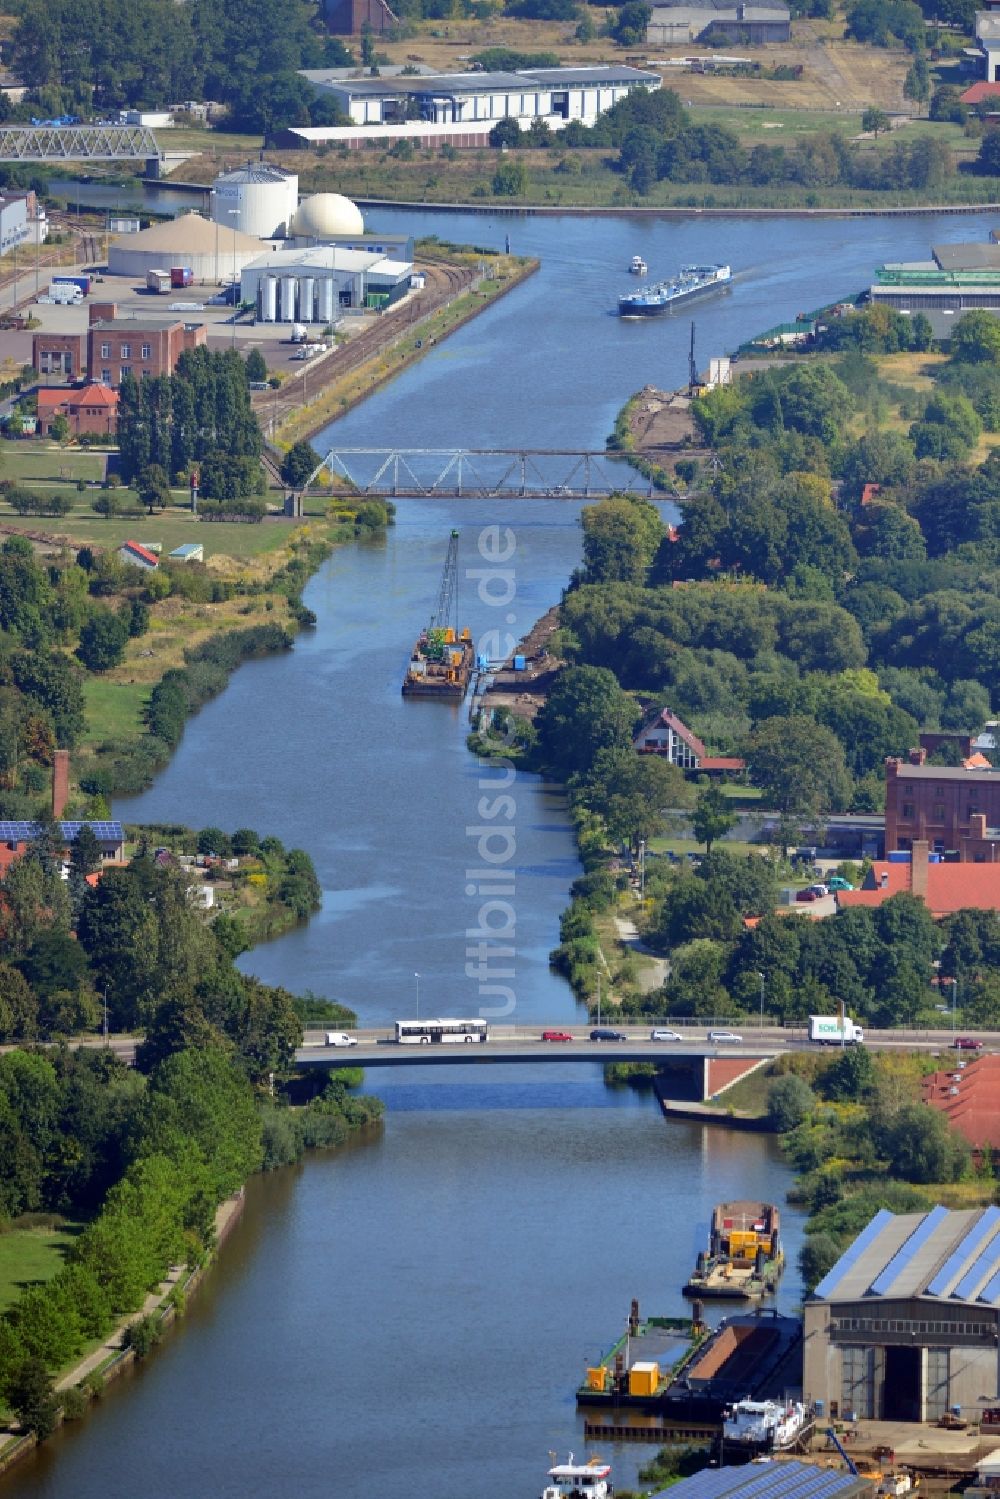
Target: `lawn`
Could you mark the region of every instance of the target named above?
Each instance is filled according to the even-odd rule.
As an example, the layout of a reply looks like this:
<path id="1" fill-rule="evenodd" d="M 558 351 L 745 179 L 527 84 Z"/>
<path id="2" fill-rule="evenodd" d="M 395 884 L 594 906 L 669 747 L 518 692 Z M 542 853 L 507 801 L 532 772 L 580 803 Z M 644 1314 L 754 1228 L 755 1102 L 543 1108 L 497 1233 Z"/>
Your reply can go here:
<path id="1" fill-rule="evenodd" d="M 143 712 L 149 693 L 149 684 L 111 680 L 87 674 L 84 684 L 86 726 L 85 737 L 87 742 L 110 740 L 121 744 L 144 733 Z"/>
<path id="2" fill-rule="evenodd" d="M 14 1302 L 26 1285 L 46 1281 L 56 1274 L 63 1264 L 68 1251 L 74 1242 L 78 1231 L 74 1225 L 64 1224 L 56 1229 L 16 1229 L 0 1236 L 0 1313 Z"/>
<path id="3" fill-rule="evenodd" d="M 74 449 L 61 449 L 53 445 L 38 443 L 33 440 L 0 443 L 0 468 L 4 478 L 54 487 L 58 487 L 81 480 L 100 481 L 104 478 L 106 454 Z"/>
<path id="4" fill-rule="evenodd" d="M 280 549 L 289 541 L 293 527 L 281 518 L 251 524 L 199 521 L 186 509 L 172 509 L 155 515 L 109 519 L 96 515 L 91 508 L 91 496 L 81 496 L 81 505 L 65 517 L 20 517 L 6 506 L 0 504 L 0 524 L 34 533 L 45 532 L 78 544 L 113 550 L 129 539 L 161 544 L 164 555 L 184 543 L 196 540 L 204 546 L 206 563 L 214 556 L 249 559 L 259 557 Z"/>

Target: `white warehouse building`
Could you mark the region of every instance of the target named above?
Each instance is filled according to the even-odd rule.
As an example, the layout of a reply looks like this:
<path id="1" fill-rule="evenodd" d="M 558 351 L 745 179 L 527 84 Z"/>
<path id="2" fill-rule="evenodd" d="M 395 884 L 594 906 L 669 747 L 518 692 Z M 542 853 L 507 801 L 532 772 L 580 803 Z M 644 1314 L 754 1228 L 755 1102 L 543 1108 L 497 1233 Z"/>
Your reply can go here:
<path id="1" fill-rule="evenodd" d="M 277 251 L 260 257 L 244 267 L 241 277 L 241 300 L 256 304 L 258 322 L 333 324 L 344 308 L 383 308 L 397 301 L 410 289 L 413 263 L 393 260 L 386 255 L 325 245 Z"/>
<path id="2" fill-rule="evenodd" d="M 244 167 L 222 174 L 216 178 L 211 191 L 211 219 L 219 225 L 259 239 L 287 236 L 298 205 L 298 176 L 270 164 L 250 162 Z"/>
<path id="3" fill-rule="evenodd" d="M 340 110 L 356 124 L 383 125 L 419 120 L 448 125 L 493 122 L 510 116 L 526 127 L 536 118 L 544 119 L 553 128 L 560 128 L 573 119 L 588 125 L 635 88 L 656 89 L 662 85 L 659 74 L 612 63 L 604 66 L 535 69 L 512 72 L 478 72 L 386 77 L 346 77 L 343 70 L 303 70 L 302 74 L 320 93 L 332 96 Z"/>

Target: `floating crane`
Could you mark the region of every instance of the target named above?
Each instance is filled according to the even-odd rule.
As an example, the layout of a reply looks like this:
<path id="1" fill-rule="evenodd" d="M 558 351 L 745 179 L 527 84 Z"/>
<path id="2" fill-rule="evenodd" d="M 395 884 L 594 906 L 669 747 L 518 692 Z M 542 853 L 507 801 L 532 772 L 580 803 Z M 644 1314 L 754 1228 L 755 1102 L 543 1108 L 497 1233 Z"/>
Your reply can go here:
<path id="1" fill-rule="evenodd" d="M 454 528 L 450 534 L 445 563 L 442 573 L 436 609 L 431 617 L 429 629 L 446 629 L 452 621 L 453 610 L 455 611 L 454 626 L 457 633 L 457 587 L 459 531 Z"/>
<path id="2" fill-rule="evenodd" d="M 458 559 L 459 531 L 451 530 L 436 603 L 428 626 L 421 634 L 413 649 L 402 686 L 403 695 L 462 700 L 472 675 L 474 653 L 470 630 L 459 631 L 457 623 Z M 454 613 L 455 623 L 450 622 Z"/>

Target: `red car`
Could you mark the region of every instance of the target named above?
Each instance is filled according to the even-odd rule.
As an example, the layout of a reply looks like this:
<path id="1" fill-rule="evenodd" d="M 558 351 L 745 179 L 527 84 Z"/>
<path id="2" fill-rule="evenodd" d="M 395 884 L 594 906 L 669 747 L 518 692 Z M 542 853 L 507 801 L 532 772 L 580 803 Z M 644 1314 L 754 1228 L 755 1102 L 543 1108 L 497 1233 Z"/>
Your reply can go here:
<path id="1" fill-rule="evenodd" d="M 814 902 L 819 898 L 815 889 L 807 888 L 797 892 L 795 898 L 797 902 Z"/>
<path id="2" fill-rule="evenodd" d="M 956 1049 L 977 1051 L 982 1049 L 983 1045 L 983 1041 L 968 1037 L 956 1037 L 951 1044 Z"/>
<path id="3" fill-rule="evenodd" d="M 545 1042 L 571 1042 L 574 1038 L 571 1034 L 563 1031 L 553 1030 L 547 1030 L 541 1034 L 541 1040 Z"/>

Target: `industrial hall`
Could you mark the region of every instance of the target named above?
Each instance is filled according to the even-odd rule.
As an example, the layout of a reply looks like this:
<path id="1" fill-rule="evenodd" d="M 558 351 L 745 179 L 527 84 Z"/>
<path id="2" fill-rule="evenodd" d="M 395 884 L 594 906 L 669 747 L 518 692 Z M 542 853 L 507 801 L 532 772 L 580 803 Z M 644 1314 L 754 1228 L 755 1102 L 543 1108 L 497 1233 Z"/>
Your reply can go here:
<path id="1" fill-rule="evenodd" d="M 998 1403 L 998 1349 L 1000 1345 L 1000 1207 L 952 1210 L 937 1206 L 925 1213 L 897 1215 L 882 1209 L 817 1286 L 804 1308 L 804 1397 L 832 1417 L 922 1422 L 938 1420 L 955 1407 L 981 1411 Z"/>

